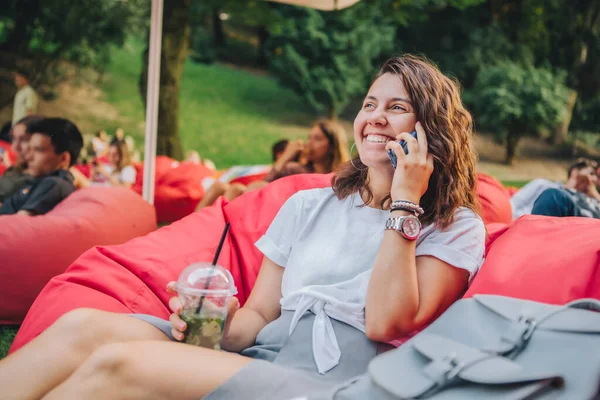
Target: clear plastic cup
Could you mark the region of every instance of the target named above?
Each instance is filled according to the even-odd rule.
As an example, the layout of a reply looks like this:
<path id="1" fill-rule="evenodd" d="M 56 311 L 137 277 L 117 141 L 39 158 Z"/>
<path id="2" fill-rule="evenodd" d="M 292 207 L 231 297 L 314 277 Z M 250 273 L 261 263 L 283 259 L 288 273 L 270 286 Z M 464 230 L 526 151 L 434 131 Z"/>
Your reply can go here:
<path id="1" fill-rule="evenodd" d="M 214 266 L 209 263 L 195 263 L 184 269 L 180 275 L 175 287 L 183 307 L 180 316 L 187 323 L 187 328 L 184 334 L 184 343 L 220 350 L 220 343 L 223 336 L 228 310 L 228 300 L 237 293 L 231 272 L 218 265 Z"/>

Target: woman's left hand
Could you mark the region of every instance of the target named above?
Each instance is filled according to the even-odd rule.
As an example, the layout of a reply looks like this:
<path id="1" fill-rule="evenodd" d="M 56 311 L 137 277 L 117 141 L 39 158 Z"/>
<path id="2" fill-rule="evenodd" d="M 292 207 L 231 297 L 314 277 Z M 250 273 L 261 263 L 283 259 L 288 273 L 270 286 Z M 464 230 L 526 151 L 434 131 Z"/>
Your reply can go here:
<path id="1" fill-rule="evenodd" d="M 426 191 L 428 187 L 429 180 L 434 169 L 434 165 L 433 156 L 428 153 L 427 139 L 426 134 L 421 124 L 417 122 L 415 129 L 417 133 L 417 139 L 413 138 L 409 133 L 402 133 L 396 136 L 397 141 L 389 141 L 385 148 L 393 150 L 397 157 L 397 167 L 394 174 L 391 190 L 391 197 L 393 201 L 404 200 L 419 204 L 421 198 Z M 407 145 L 408 153 L 407 155 L 398 141 L 405 140 Z"/>

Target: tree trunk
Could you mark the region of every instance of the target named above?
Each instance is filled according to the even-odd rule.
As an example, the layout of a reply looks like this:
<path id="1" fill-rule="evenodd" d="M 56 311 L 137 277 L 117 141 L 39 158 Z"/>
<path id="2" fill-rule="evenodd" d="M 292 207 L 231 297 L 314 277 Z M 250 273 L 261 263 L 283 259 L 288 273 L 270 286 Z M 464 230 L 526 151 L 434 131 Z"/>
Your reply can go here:
<path id="1" fill-rule="evenodd" d="M 555 145 L 562 144 L 566 141 L 568 135 L 568 131 L 572 117 L 574 109 L 578 96 L 577 91 L 571 89 L 569 96 L 568 101 L 563 119 L 559 125 L 554 129 L 551 142 Z"/>
<path id="2" fill-rule="evenodd" d="M 190 23 L 189 18 L 190 0 L 170 0 L 164 2 L 163 29 L 159 91 L 158 122 L 157 154 L 164 155 L 177 159 L 183 159 L 183 151 L 179 133 L 179 96 L 180 82 L 183 71 L 183 66 L 188 54 L 190 37 Z M 144 105 L 146 101 L 146 95 L 148 67 L 148 48 L 143 54 L 143 69 L 140 78 L 140 90 Z"/>
<path id="3" fill-rule="evenodd" d="M 327 111 L 328 119 L 332 121 L 337 121 L 338 119 L 338 113 L 336 107 L 332 105 L 330 105 Z"/>
<path id="4" fill-rule="evenodd" d="M 512 131 L 507 134 L 506 141 L 506 154 L 505 163 L 508 165 L 513 165 L 517 152 L 518 145 L 521 138 L 521 133 L 514 133 L 517 131 Z"/>
<path id="5" fill-rule="evenodd" d="M 213 38 L 215 46 L 220 47 L 224 47 L 226 43 L 226 39 L 223 26 L 223 23 L 220 17 L 221 9 L 217 8 L 213 10 Z"/>

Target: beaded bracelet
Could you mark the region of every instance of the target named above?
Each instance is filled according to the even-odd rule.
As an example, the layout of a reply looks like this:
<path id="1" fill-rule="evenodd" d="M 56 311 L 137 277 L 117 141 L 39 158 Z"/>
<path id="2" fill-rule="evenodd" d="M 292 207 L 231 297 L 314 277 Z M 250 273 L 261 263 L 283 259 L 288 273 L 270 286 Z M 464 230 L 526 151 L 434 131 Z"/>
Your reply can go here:
<path id="1" fill-rule="evenodd" d="M 400 210 L 414 213 L 416 217 L 424 214 L 423 208 L 416 204 L 409 201 L 403 200 L 398 200 L 392 202 L 390 206 L 390 211 Z"/>

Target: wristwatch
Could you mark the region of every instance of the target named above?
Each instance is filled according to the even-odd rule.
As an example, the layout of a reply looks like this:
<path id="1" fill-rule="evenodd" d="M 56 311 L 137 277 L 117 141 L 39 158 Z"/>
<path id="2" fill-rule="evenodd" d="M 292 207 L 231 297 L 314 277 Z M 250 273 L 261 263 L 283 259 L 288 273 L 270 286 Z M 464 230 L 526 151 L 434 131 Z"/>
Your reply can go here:
<path id="1" fill-rule="evenodd" d="M 406 215 L 408 216 L 394 217 L 389 217 L 386 221 L 385 230 L 393 230 L 399 233 L 403 237 L 408 240 L 416 240 L 420 234 L 422 226 L 419 220 L 416 216 L 412 215 Z"/>

